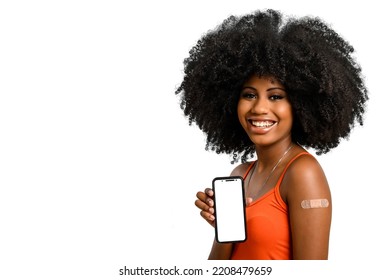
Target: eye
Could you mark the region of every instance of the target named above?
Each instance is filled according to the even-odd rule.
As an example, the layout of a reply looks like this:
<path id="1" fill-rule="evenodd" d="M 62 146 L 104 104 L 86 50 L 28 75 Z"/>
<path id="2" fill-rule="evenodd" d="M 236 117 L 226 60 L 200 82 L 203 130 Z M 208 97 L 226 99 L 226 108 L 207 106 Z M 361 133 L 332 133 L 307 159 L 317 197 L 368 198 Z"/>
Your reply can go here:
<path id="1" fill-rule="evenodd" d="M 269 99 L 274 101 L 283 99 L 285 97 L 283 96 L 278 94 L 274 94 L 270 96 Z"/>
<path id="2" fill-rule="evenodd" d="M 251 92 L 244 92 L 242 93 L 241 94 L 241 98 L 248 99 L 255 99 L 257 97 L 256 94 L 255 94 Z"/>

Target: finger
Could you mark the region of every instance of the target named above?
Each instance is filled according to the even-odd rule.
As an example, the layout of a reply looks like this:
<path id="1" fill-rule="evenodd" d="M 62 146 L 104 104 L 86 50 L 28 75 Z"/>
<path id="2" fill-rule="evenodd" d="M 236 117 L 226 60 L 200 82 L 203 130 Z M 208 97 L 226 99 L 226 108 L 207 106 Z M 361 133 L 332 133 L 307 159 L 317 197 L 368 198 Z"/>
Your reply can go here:
<path id="1" fill-rule="evenodd" d="M 214 195 L 213 190 L 209 188 L 206 188 L 204 192 L 206 194 L 211 197 Z"/>
<path id="2" fill-rule="evenodd" d="M 211 214 L 214 214 L 214 208 L 209 206 L 209 205 L 198 199 L 198 200 L 195 201 L 195 204 L 200 210 L 208 212 Z"/>
<path id="3" fill-rule="evenodd" d="M 195 202 L 195 204 L 200 210 L 204 211 L 208 211 L 210 207 L 205 203 L 201 200 L 197 199 Z"/>
<path id="4" fill-rule="evenodd" d="M 214 200 L 210 198 L 208 198 L 207 197 L 206 202 L 209 207 L 214 207 Z"/>
<path id="5" fill-rule="evenodd" d="M 253 201 L 254 200 L 250 197 L 247 197 L 246 200 L 246 204 L 247 206 L 251 204 Z"/>
<path id="6" fill-rule="evenodd" d="M 206 204 L 210 207 L 213 207 L 214 206 L 214 202 L 207 194 L 202 192 L 198 192 L 196 196 L 198 199 Z"/>
<path id="7" fill-rule="evenodd" d="M 196 197 L 200 200 L 204 202 L 206 202 L 206 201 L 208 197 L 208 195 L 206 193 L 202 192 L 198 191 L 200 192 L 197 192 Z"/>
<path id="8" fill-rule="evenodd" d="M 205 211 L 201 211 L 200 214 L 206 221 L 210 222 L 210 223 L 214 221 L 215 219 L 214 215 L 211 214 Z"/>

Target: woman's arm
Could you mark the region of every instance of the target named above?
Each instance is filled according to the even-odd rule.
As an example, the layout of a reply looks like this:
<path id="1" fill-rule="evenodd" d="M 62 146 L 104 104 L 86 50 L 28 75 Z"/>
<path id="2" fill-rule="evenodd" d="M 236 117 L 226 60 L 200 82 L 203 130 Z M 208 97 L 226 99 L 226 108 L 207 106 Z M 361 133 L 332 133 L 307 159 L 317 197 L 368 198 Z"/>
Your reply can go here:
<path id="1" fill-rule="evenodd" d="M 286 191 L 286 198 L 289 209 L 290 222 L 292 237 L 292 241 L 293 259 L 306 259 L 304 260 L 314 259 L 319 260 L 328 258 L 328 251 L 332 209 L 330 190 L 324 173 L 321 167 L 315 158 L 311 156 L 302 156 L 293 162 L 287 171 L 282 185 Z"/>
<path id="2" fill-rule="evenodd" d="M 211 251 L 209 255 L 209 260 L 226 260 L 230 259 L 232 253 L 233 247 L 233 243 L 219 243 L 215 240 L 214 240 Z"/>

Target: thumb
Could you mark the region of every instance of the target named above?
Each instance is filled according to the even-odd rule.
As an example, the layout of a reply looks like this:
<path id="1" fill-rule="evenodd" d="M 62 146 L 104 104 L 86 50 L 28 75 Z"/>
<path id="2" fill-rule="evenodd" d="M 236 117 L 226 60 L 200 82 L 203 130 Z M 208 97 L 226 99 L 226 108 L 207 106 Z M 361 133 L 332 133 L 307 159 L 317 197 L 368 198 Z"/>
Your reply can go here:
<path id="1" fill-rule="evenodd" d="M 247 197 L 246 200 L 246 206 L 250 205 L 253 201 L 254 200 L 250 197 Z"/>

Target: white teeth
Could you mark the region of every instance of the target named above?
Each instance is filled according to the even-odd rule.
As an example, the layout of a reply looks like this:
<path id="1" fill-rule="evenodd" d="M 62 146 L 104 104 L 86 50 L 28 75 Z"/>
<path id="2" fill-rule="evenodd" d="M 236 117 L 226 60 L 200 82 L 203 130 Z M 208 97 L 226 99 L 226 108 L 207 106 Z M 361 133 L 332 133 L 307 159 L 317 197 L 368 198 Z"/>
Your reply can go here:
<path id="1" fill-rule="evenodd" d="M 252 124 L 257 127 L 266 128 L 270 127 L 275 124 L 275 122 L 267 121 L 252 121 Z"/>

